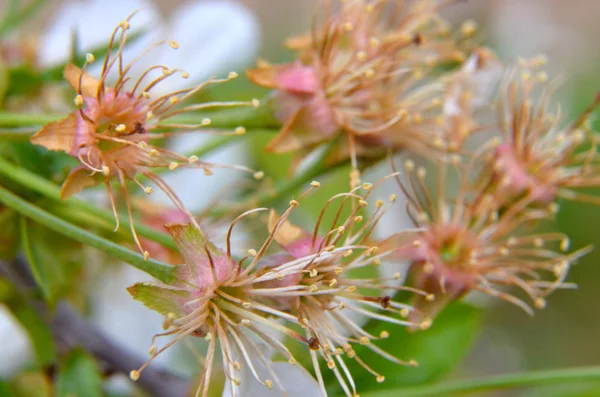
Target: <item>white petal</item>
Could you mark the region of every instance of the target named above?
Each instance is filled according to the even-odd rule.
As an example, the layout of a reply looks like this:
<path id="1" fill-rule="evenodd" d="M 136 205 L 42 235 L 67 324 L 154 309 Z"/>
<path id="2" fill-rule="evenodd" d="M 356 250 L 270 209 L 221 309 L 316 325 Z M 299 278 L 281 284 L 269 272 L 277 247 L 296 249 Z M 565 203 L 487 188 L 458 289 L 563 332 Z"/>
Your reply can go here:
<path id="1" fill-rule="evenodd" d="M 33 359 L 33 352 L 32 347 L 25 330 L 16 320 L 5 306 L 0 305 L 0 340 L 4 341 L 2 344 L 2 358 L 0 361 L 0 377 L 9 377 L 25 367 Z"/>
<path id="2" fill-rule="evenodd" d="M 39 59 L 42 66 L 49 66 L 62 63 L 70 57 L 73 33 L 77 34 L 79 45 L 78 51 L 84 52 L 107 46 L 110 36 L 117 25 L 135 11 L 140 10 L 131 21 L 131 32 L 142 30 L 147 31 L 144 35 L 127 47 L 124 58 L 129 59 L 154 42 L 158 35 L 163 35 L 164 31 L 159 12 L 150 1 L 142 0 L 121 0 L 109 3 L 103 0 L 89 0 L 81 2 L 68 2 L 58 10 L 55 17 L 41 36 Z"/>
<path id="3" fill-rule="evenodd" d="M 298 365 L 292 365 L 286 362 L 275 362 L 270 365 L 285 389 L 285 394 L 289 397 L 319 397 L 323 395 L 317 382 L 304 368 Z M 282 392 L 277 386 L 275 380 L 271 379 L 274 385 L 271 391 L 254 378 L 249 370 L 242 367 L 240 377 L 241 383 L 235 396 L 244 397 L 282 396 Z M 270 379 L 271 377 L 265 367 L 261 365 L 256 365 L 258 373 L 262 380 Z M 233 397 L 234 393 L 232 392 L 230 382 L 226 382 L 222 397 Z"/>
<path id="4" fill-rule="evenodd" d="M 237 1 L 219 0 L 206 1 L 189 3 L 176 10 L 171 19 L 171 39 L 176 40 L 180 45 L 178 50 L 168 52 L 161 59 L 168 60 L 168 66 L 184 68 L 190 75 L 190 80 L 197 81 L 203 80 L 218 73 L 227 74 L 230 68 L 236 68 L 249 63 L 257 54 L 260 43 L 260 26 L 253 13 Z M 185 86 L 185 81 L 179 83 L 173 78 L 173 83 Z"/>

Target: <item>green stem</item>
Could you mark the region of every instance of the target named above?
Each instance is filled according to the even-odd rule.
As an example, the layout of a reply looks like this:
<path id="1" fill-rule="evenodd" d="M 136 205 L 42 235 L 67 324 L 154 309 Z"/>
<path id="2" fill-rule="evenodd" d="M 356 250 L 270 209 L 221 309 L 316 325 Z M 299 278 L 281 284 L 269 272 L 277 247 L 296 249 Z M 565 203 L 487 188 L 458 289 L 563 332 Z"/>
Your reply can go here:
<path id="1" fill-rule="evenodd" d="M 181 124 L 201 124 L 205 118 L 211 118 L 211 125 L 206 128 L 225 129 L 231 129 L 241 126 L 248 128 L 254 128 L 277 127 L 277 125 L 271 117 L 270 110 L 266 107 L 252 108 L 254 107 L 241 107 L 218 111 L 206 112 L 199 112 L 177 115 L 169 119 L 169 122 Z M 57 121 L 66 117 L 66 114 L 48 113 L 49 114 L 29 113 L 22 113 L 0 112 L 0 127 L 24 127 L 41 126 L 53 121 Z"/>
<path id="2" fill-rule="evenodd" d="M 492 376 L 479 379 L 447 382 L 431 385 L 396 390 L 381 391 L 370 393 L 360 394 L 364 397 L 425 397 L 448 396 L 455 396 L 459 393 L 467 393 L 524 387 L 538 386 L 561 383 L 577 383 L 585 381 L 600 381 L 600 366 L 594 367 L 584 367 L 563 369 L 534 371 L 522 373 Z"/>
<path id="3" fill-rule="evenodd" d="M 33 173 L 11 163 L 5 159 L 0 157 L 0 174 L 50 199 L 60 202 L 66 203 L 74 208 L 85 212 L 105 221 L 104 226 L 105 230 L 112 230 L 114 223 L 114 217 L 113 213 L 96 207 L 90 204 L 74 198 L 62 201 L 60 198 L 60 188 L 53 183 Z M 136 230 L 139 235 L 159 243 L 170 248 L 176 249 L 176 246 L 170 236 L 164 233 L 142 224 L 135 224 Z M 130 223 L 126 216 L 120 218 L 121 227 L 130 228 Z"/>
<path id="4" fill-rule="evenodd" d="M 166 283 L 171 282 L 174 276 L 173 267 L 153 259 L 145 260 L 143 256 L 119 245 L 91 233 L 59 218 L 24 200 L 5 189 L 0 186 L 0 200 L 3 204 L 24 216 L 29 218 L 52 230 L 81 243 L 91 246 L 128 263 L 141 270 Z"/>

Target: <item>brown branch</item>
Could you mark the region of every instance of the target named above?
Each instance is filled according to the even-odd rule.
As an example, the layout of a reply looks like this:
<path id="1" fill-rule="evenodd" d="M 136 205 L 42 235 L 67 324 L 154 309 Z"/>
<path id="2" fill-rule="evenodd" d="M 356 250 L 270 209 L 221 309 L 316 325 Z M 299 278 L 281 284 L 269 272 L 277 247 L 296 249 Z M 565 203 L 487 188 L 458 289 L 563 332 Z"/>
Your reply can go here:
<path id="1" fill-rule="evenodd" d="M 84 318 L 67 302 L 60 302 L 52 312 L 44 302 L 38 299 L 30 299 L 30 302 L 47 322 L 57 344 L 68 348 L 81 347 L 107 365 L 109 371 L 121 372 L 128 376 L 131 370 L 141 367 L 147 358 L 137 356 L 109 339 L 92 324 Z M 139 379 L 135 384 L 154 397 L 185 397 L 190 395 L 191 387 L 191 382 L 175 375 L 153 362 L 144 371 Z M 10 264 L 2 262 L 0 266 L 0 275 L 7 277 L 24 296 L 31 297 L 31 291 L 37 288 L 26 261 L 19 257 Z"/>

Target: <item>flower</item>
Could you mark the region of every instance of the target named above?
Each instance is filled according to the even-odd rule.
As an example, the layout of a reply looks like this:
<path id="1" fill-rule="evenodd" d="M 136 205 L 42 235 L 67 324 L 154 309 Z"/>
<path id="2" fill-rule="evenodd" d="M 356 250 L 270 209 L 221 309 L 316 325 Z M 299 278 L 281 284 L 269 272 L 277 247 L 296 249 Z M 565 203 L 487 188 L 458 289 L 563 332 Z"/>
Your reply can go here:
<path id="1" fill-rule="evenodd" d="M 498 101 L 497 128 L 501 131 L 503 139 L 494 149 L 485 166 L 488 170 L 493 170 L 488 191 L 498 197 L 505 197 L 509 200 L 517 200 L 522 196 L 529 196 L 532 202 L 543 205 L 552 202 L 558 197 L 590 202 L 598 204 L 599 200 L 574 189 L 581 187 L 592 187 L 600 185 L 596 152 L 598 140 L 591 129 L 588 119 L 600 101 L 600 95 L 574 122 L 566 124 L 561 118 L 560 109 L 549 111 L 549 104 L 554 86 L 546 83 L 548 78 L 545 72 L 536 69 L 546 62 L 545 57 L 536 57 L 529 60 L 521 60 L 519 67 L 514 69 L 505 80 Z M 589 145 L 589 149 L 579 152 L 583 144 Z M 540 91 L 538 100 L 537 91 Z"/>
<path id="2" fill-rule="evenodd" d="M 276 352 L 296 366 L 297 360 L 279 336 L 285 336 L 308 347 L 313 359 L 313 367 L 321 393 L 326 394 L 318 358 L 322 358 L 336 375 L 346 393 L 351 396 L 356 395 L 356 387 L 342 356 L 357 362 L 381 382 L 385 378 L 361 360 L 353 346 L 359 343 L 394 363 L 416 366 L 415 360 L 404 362 L 383 351 L 371 342 L 390 336 L 386 331 L 376 336 L 364 331 L 352 316 L 357 314 L 376 320 L 426 329 L 432 322 L 425 318 L 418 319 L 410 306 L 393 302 L 389 296 L 381 296 L 381 290 L 400 290 L 405 288 L 388 285 L 388 279 L 348 277 L 353 269 L 376 265 L 392 251 L 378 252 L 376 245 L 366 244 L 378 221 L 395 198 L 387 205 L 377 201 L 375 213 L 365 221 L 358 213 L 365 205 L 373 185 L 365 184 L 348 193 L 335 196 L 325 205 L 323 212 L 336 200 L 341 199 L 341 203 L 331 228 L 323 237 L 311 235 L 288 222 L 288 217 L 304 195 L 320 185 L 314 181 L 310 190 L 292 202 L 281 217 L 272 211 L 269 221 L 270 235 L 259 250 L 248 249 L 249 256 L 239 260 L 232 258 L 230 239 L 233 228 L 243 217 L 264 209 L 251 210 L 239 216 L 231 225 L 227 234 L 226 248 L 222 251 L 209 241 L 202 231 L 191 225 L 168 225 L 167 229 L 174 239 L 186 263 L 177 267 L 175 280 L 168 284 L 138 283 L 128 289 L 132 296 L 150 308 L 164 315 L 166 332 L 156 336 L 175 335 L 174 339 L 159 349 L 153 345 L 149 362 L 175 343 L 188 335 L 206 338 L 209 344 L 199 389 L 203 396 L 207 393 L 217 342 L 220 346 L 228 387 L 235 394 L 246 387 L 241 384 L 242 368 L 251 373 L 254 380 L 268 388 L 285 389 L 272 365 L 268 351 Z M 282 255 L 265 255 L 274 240 L 287 251 Z M 347 218 L 339 218 L 344 205 L 353 209 Z M 132 372 L 132 378 L 137 380 L 146 365 Z M 361 189 L 367 190 L 365 195 L 356 193 Z M 412 314 L 414 320 L 403 319 Z M 259 364 L 264 370 L 257 371 Z"/>
<path id="3" fill-rule="evenodd" d="M 87 66 L 95 62 L 94 55 L 88 52 L 83 70 L 70 63 L 65 69 L 65 78 L 76 91 L 75 102 L 78 109 L 63 120 L 49 123 L 31 138 L 32 142 L 52 150 L 63 151 L 79 160 L 81 165 L 72 171 L 62 187 L 61 198 L 67 198 L 98 182 L 105 182 L 118 226 L 119 220 L 111 185 L 111 179 L 117 179 L 122 188 L 129 215 L 133 237 L 140 250 L 147 258 L 150 254 L 143 248 L 136 234 L 133 224 L 129 195 L 126 185 L 127 180 L 134 181 L 147 195 L 153 192 L 152 188 L 144 185 L 136 179 L 140 174 L 154 183 L 168 196 L 178 209 L 193 218 L 176 194 L 152 168 L 162 167 L 174 170 L 180 167 L 201 168 L 207 176 L 211 174 L 213 168 L 222 166 L 201 161 L 195 156 L 187 157 L 154 145 L 149 141 L 167 137 L 177 133 L 196 130 L 210 125 L 211 121 L 207 118 L 195 124 L 180 123 L 171 117 L 188 112 L 216 107 L 241 106 L 258 106 L 257 102 L 214 102 L 178 106 L 207 86 L 231 80 L 238 75 L 232 71 L 226 79 L 213 78 L 192 87 L 154 95 L 154 88 L 176 74 L 186 79 L 190 74 L 180 69 L 171 69 L 163 65 L 154 65 L 148 68 L 136 78 L 130 75 L 132 68 L 142 56 L 156 47 L 167 44 L 175 50 L 179 45 L 174 41 L 160 41 L 151 46 L 128 63 L 124 61 L 123 52 L 128 39 L 130 20 L 134 13 L 116 27 L 109 41 L 109 50 L 103 62 L 99 80 L 85 72 Z M 106 86 L 110 72 L 118 74 L 113 86 Z M 168 134 L 154 131 L 168 129 Z M 233 168 L 246 169 L 240 166 L 229 166 Z"/>
<path id="4" fill-rule="evenodd" d="M 541 309 L 547 304 L 545 298 L 556 289 L 572 286 L 564 282 L 571 264 L 589 251 L 589 247 L 568 254 L 569 238 L 563 234 L 555 232 L 541 233 L 531 229 L 531 224 L 552 220 L 556 210 L 555 205 L 544 208 L 529 208 L 532 197 L 525 197 L 507 206 L 483 190 L 475 190 L 468 181 L 476 168 L 472 162 L 461 166 L 456 155 L 455 168 L 459 176 L 457 194 L 448 194 L 446 187 L 447 172 L 444 166 L 440 172 L 436 194 L 432 195 L 425 182 L 426 172 L 422 167 L 416 170 L 413 162 L 407 162 L 405 166 L 407 172 L 406 181 L 399 181 L 408 199 L 408 210 L 417 229 L 412 236 L 411 248 L 398 248 L 397 254 L 410 261 L 411 265 L 410 271 L 416 287 L 435 295 L 436 299 L 431 301 L 418 297 L 414 305 L 433 317 L 448 303 L 462 297 L 471 291 L 476 291 L 505 300 L 520 307 L 531 315 L 533 311 L 524 300 L 505 291 L 504 287 L 515 287 L 521 289 L 531 300 L 536 308 Z M 407 239 L 405 235 L 400 238 L 391 238 L 385 245 L 399 245 L 398 240 L 406 247 Z"/>
<path id="5" fill-rule="evenodd" d="M 328 160 L 333 162 L 350 158 L 353 165 L 352 186 L 358 186 L 357 157 L 384 156 L 389 150 L 406 149 L 433 157 L 432 137 L 430 131 L 439 131 L 438 118 L 445 85 L 433 78 L 431 82 L 423 80 L 434 67 L 446 62 L 462 61 L 465 55 L 457 49 L 457 43 L 448 33 L 448 29 L 436 12 L 441 3 L 433 1 L 418 1 L 410 4 L 354 0 L 345 2 L 340 13 L 334 16 L 326 15 L 321 27 L 314 26 L 312 35 L 291 39 L 287 45 L 298 52 L 298 59 L 288 64 L 274 66 L 262 60 L 256 68 L 247 72 L 249 78 L 258 85 L 274 89 L 273 99 L 278 117 L 284 125 L 280 132 L 267 146 L 267 150 L 275 152 L 296 151 L 301 157 L 319 145 L 346 135 L 335 147 Z M 390 11 L 395 17 L 393 22 L 386 21 Z"/>

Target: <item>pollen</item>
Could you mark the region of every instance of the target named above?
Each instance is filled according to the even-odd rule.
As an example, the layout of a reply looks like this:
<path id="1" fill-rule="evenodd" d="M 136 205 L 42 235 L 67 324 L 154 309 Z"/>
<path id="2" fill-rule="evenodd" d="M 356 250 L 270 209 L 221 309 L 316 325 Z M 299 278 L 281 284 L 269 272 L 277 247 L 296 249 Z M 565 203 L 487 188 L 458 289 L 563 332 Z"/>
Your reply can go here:
<path id="1" fill-rule="evenodd" d="M 309 290 L 311 293 L 315 293 L 319 291 L 319 290 L 318 286 L 313 284 L 313 286 L 312 284 Z"/>
<path id="2" fill-rule="evenodd" d="M 336 286 L 338 282 L 337 279 L 332 279 L 329 283 L 329 287 L 331 287 L 332 288 Z"/>
<path id="3" fill-rule="evenodd" d="M 318 274 L 318 270 L 316 269 L 311 269 L 309 272 L 309 276 L 313 278 L 317 276 Z"/>
<path id="4" fill-rule="evenodd" d="M 267 379 L 266 381 L 265 379 L 265 384 L 268 389 L 271 390 L 273 387 L 273 382 L 271 380 Z"/>
<path id="5" fill-rule="evenodd" d="M 170 41 L 169 42 L 169 46 L 174 49 L 178 49 L 179 48 L 179 44 L 176 41 L 172 40 Z"/>
<path id="6" fill-rule="evenodd" d="M 338 275 L 341 275 L 344 271 L 345 270 L 341 267 L 335 267 L 334 269 L 334 273 Z"/>
<path id="7" fill-rule="evenodd" d="M 125 131 L 126 129 L 126 125 L 124 124 L 120 124 L 115 127 L 115 130 L 120 133 Z"/>
<path id="8" fill-rule="evenodd" d="M 83 106 L 84 102 L 83 96 L 79 94 L 75 96 L 74 101 L 75 105 L 78 107 L 79 107 Z"/>

